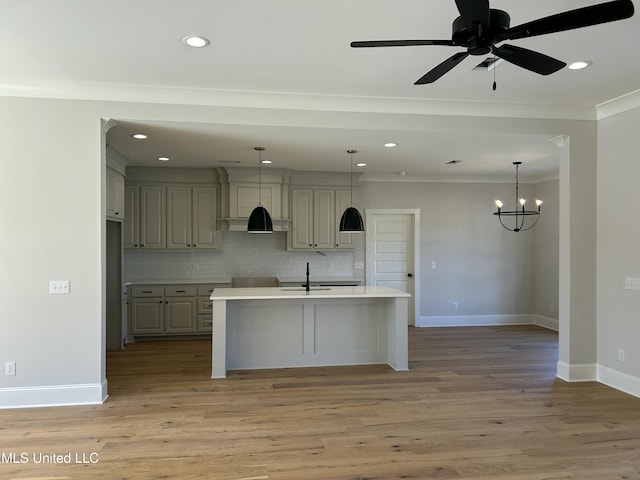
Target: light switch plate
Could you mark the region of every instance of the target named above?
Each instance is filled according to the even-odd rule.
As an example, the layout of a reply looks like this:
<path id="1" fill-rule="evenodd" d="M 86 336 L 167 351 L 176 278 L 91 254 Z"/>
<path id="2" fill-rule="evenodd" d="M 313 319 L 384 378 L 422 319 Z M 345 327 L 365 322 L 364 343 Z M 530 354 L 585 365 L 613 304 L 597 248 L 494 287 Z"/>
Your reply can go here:
<path id="1" fill-rule="evenodd" d="M 625 280 L 625 289 L 632 290 L 640 290 L 640 278 L 630 277 L 626 277 Z"/>
<path id="2" fill-rule="evenodd" d="M 55 281 L 49 281 L 49 294 L 70 294 L 70 282 L 61 280 Z"/>
<path id="3" fill-rule="evenodd" d="M 354 262 L 354 270 L 360 270 L 364 269 L 364 262 Z"/>

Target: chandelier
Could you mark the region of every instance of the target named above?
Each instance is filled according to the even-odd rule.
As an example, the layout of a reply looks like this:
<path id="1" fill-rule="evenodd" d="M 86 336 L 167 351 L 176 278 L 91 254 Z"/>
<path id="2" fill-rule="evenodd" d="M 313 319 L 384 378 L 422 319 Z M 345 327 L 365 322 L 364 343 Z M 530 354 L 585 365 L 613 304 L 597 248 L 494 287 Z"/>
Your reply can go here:
<path id="1" fill-rule="evenodd" d="M 503 202 L 499 200 L 496 200 L 497 211 L 494 213 L 498 218 L 502 226 L 509 231 L 517 232 L 529 230 L 535 226 L 539 219 L 541 212 L 541 207 L 542 201 L 537 199 L 535 201 L 538 210 L 525 210 L 526 199 L 519 197 L 519 189 L 518 170 L 522 162 L 517 161 L 512 163 L 516 166 L 516 185 L 515 189 L 516 207 L 514 210 L 502 210 Z M 535 217 L 535 219 L 524 221 L 528 217 Z M 505 222 L 512 225 L 510 226 L 506 225 Z"/>

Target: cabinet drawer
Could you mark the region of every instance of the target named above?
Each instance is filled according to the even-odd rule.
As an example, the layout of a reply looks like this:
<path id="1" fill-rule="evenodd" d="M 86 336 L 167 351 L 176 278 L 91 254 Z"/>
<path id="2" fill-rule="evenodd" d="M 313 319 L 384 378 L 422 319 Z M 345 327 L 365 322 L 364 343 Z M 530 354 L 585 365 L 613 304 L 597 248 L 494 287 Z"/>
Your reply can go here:
<path id="1" fill-rule="evenodd" d="M 211 332 L 212 330 L 212 316 L 210 315 L 198 315 L 198 323 L 197 328 L 198 332 Z"/>
<path id="2" fill-rule="evenodd" d="M 197 313 L 200 314 L 211 314 L 212 310 L 212 301 L 210 298 L 206 297 L 198 297 L 197 306 Z"/>
<path id="3" fill-rule="evenodd" d="M 217 285 L 210 284 L 206 284 L 208 285 L 198 285 L 197 288 L 197 295 L 200 296 L 210 296 L 216 286 Z"/>
<path id="4" fill-rule="evenodd" d="M 131 289 L 131 297 L 159 297 L 163 296 L 163 292 L 164 290 L 162 286 L 132 286 Z"/>
<path id="5" fill-rule="evenodd" d="M 196 296 L 197 287 L 194 285 L 170 285 L 165 287 L 165 296 Z"/>

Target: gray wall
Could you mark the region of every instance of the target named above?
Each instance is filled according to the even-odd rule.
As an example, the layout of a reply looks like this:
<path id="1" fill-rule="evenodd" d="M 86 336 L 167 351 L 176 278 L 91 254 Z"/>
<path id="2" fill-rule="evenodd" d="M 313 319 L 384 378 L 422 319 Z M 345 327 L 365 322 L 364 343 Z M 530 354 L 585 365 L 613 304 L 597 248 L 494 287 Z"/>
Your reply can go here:
<path id="1" fill-rule="evenodd" d="M 600 376 L 603 380 L 620 388 L 631 390 L 628 379 L 624 375 L 640 377 L 640 291 L 624 290 L 624 277 L 640 277 L 640 214 L 635 204 L 640 176 L 640 147 L 637 139 L 640 122 L 640 107 L 629 111 L 601 120 L 598 127 L 598 235 L 598 282 L 597 287 L 598 317 L 597 340 L 598 363 L 601 367 Z M 625 361 L 618 360 L 618 348 L 625 350 Z"/>
<path id="2" fill-rule="evenodd" d="M 559 184 L 558 179 L 535 184 L 536 197 L 544 200 L 542 207 L 543 214 L 533 232 L 533 279 L 534 293 L 533 314 L 558 321 L 559 288 L 558 282 L 559 278 Z"/>
<path id="3" fill-rule="evenodd" d="M 419 208 L 421 212 L 420 252 L 421 258 L 421 317 L 432 317 L 457 316 L 488 316 L 536 314 L 557 319 L 558 285 L 558 267 L 557 180 L 536 185 L 521 184 L 521 194 L 532 202 L 535 197 L 545 198 L 545 212 L 537 226 L 530 231 L 514 233 L 504 229 L 493 214 L 495 208 L 494 201 L 499 198 L 505 202 L 505 207 L 513 208 L 514 183 L 458 183 L 362 182 L 359 188 L 359 207 L 364 208 Z M 549 312 L 548 303 L 553 303 L 555 312 Z M 451 304 L 458 302 L 458 310 L 454 311 Z M 431 261 L 436 261 L 436 269 L 431 268 Z M 544 310 L 539 305 L 548 305 Z M 540 289 L 539 301 L 536 293 Z"/>

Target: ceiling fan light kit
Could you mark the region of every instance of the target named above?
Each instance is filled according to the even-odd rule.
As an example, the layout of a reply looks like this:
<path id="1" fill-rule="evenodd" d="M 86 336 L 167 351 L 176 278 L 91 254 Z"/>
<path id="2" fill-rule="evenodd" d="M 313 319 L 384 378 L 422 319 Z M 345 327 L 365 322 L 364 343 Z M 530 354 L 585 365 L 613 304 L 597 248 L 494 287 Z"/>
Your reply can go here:
<path id="1" fill-rule="evenodd" d="M 537 224 L 541 213 L 542 200 L 535 200 L 537 210 L 525 210 L 526 199 L 519 197 L 519 187 L 518 170 L 522 162 L 517 161 L 512 163 L 516 166 L 516 184 L 515 188 L 516 204 L 516 209 L 509 211 L 502 210 L 503 202 L 499 200 L 496 200 L 497 211 L 494 214 L 499 220 L 502 226 L 509 231 L 517 232 L 529 230 Z M 532 223 L 525 224 L 525 217 L 536 217 Z M 511 217 L 513 220 L 513 226 L 503 223 Z M 517 206 L 519 203 L 520 207 Z"/>
<path id="2" fill-rule="evenodd" d="M 413 84 L 418 85 L 433 83 L 456 66 L 471 54 L 475 56 L 491 54 L 517 66 L 542 75 L 550 75 L 565 67 L 567 63 L 538 52 L 509 44 L 497 45 L 507 40 L 514 40 L 586 27 L 629 18 L 634 14 L 634 7 L 631 0 L 616 0 L 555 14 L 510 28 L 510 15 L 502 10 L 490 8 L 488 0 L 456 0 L 456 5 L 460 15 L 452 22 L 452 40 L 392 40 L 356 41 L 351 43 L 351 47 L 356 48 L 403 46 L 441 46 L 464 47 L 466 51 L 457 52 L 429 71 Z"/>

